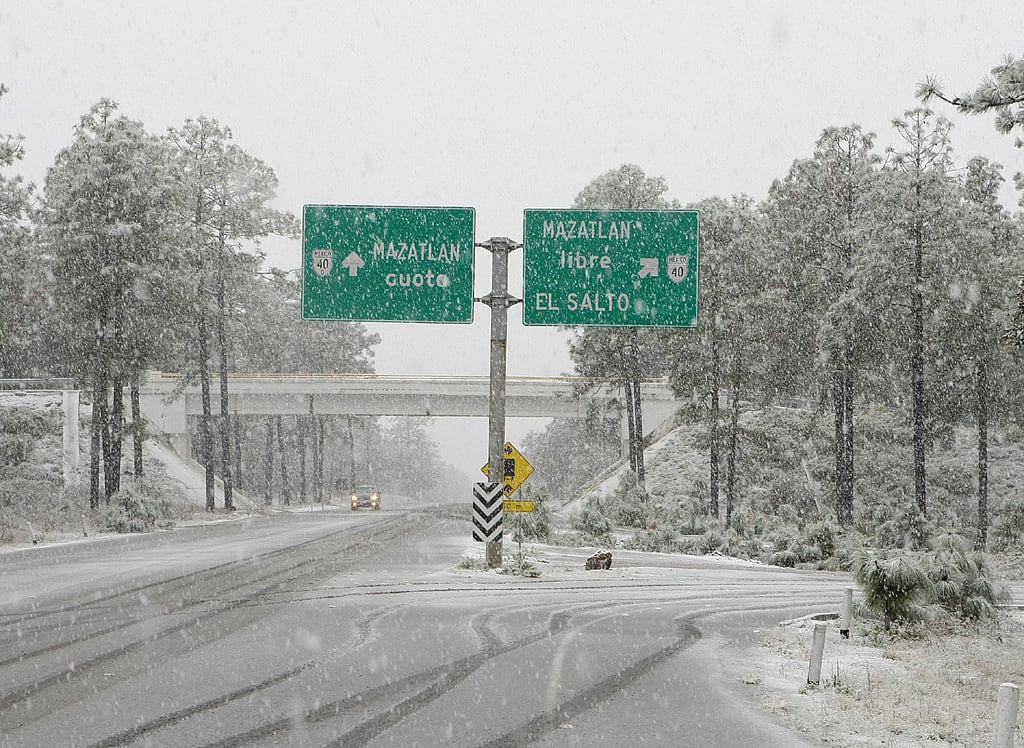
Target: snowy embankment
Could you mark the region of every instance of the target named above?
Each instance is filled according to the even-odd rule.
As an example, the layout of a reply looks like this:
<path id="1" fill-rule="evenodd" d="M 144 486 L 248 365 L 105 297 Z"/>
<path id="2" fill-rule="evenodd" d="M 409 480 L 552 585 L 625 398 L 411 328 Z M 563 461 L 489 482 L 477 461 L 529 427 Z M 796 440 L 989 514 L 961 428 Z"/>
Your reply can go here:
<path id="1" fill-rule="evenodd" d="M 667 431 L 645 449 L 646 485 L 649 494 L 654 498 L 665 497 L 676 498 L 692 493 L 694 486 L 698 481 L 707 480 L 709 465 L 706 450 L 699 450 L 694 443 L 696 434 L 694 428 L 682 426 Z M 593 483 L 582 490 L 578 496 L 568 501 L 556 510 L 556 516 L 567 518 L 581 510 L 590 499 L 607 497 L 615 493 L 629 468 L 628 459 L 623 459 Z"/>
<path id="2" fill-rule="evenodd" d="M 147 455 L 161 464 L 169 479 L 180 484 L 187 503 L 198 508 L 205 508 L 205 472 L 203 466 L 194 460 L 181 457 L 159 439 L 155 438 L 145 442 Z M 235 488 L 232 493 L 234 506 L 244 511 L 257 510 L 257 505 L 255 501 Z M 223 506 L 223 483 L 220 478 L 216 478 L 214 488 L 217 507 Z"/>

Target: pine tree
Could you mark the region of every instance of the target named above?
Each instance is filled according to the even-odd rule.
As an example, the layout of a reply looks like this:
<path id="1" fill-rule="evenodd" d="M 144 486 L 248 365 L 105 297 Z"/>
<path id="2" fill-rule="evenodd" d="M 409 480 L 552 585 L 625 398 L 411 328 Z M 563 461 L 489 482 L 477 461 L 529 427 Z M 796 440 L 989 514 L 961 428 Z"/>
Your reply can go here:
<path id="1" fill-rule="evenodd" d="M 974 91 L 951 97 L 944 93 L 940 84 L 933 76 L 918 86 L 917 94 L 924 104 L 934 97 L 954 106 L 963 113 L 980 114 L 995 112 L 995 126 L 1001 133 L 1009 134 L 1016 128 L 1024 129 L 1024 57 L 1018 58 L 1008 54 L 976 87 Z"/>
<path id="2" fill-rule="evenodd" d="M 809 317 L 818 321 L 814 329 L 805 331 L 805 340 L 814 342 L 816 355 L 814 362 L 834 413 L 835 509 L 840 525 L 853 523 L 854 495 L 854 408 L 861 372 L 870 360 L 877 360 L 870 346 L 878 337 L 865 333 L 876 324 L 870 310 L 875 304 L 877 269 L 871 265 L 878 239 L 878 180 L 879 158 L 874 152 L 874 135 L 854 126 L 827 128 L 818 140 L 812 159 L 796 162 L 785 179 L 774 184 L 767 205 L 779 253 L 783 279 L 791 285 L 787 292 L 795 328 Z"/>
<path id="3" fill-rule="evenodd" d="M 175 292 L 181 255 L 173 218 L 180 209 L 181 196 L 164 142 L 148 134 L 141 123 L 117 114 L 117 104 L 104 98 L 81 119 L 73 144 L 61 151 L 46 179 L 43 238 L 52 256 L 64 338 L 71 343 L 64 350 L 75 373 L 91 382 L 95 412 L 91 472 L 91 504 L 99 504 L 100 450 L 104 492 L 107 499 L 119 489 L 123 428 L 123 387 L 139 381 L 161 342 L 151 331 L 152 321 L 163 314 L 164 299 Z"/>
<path id="4" fill-rule="evenodd" d="M 950 122 L 926 109 L 914 109 L 892 123 L 907 149 L 893 153 L 892 164 L 886 172 L 889 177 L 887 203 L 891 209 L 890 220 L 893 263 L 894 298 L 907 301 L 895 311 L 906 320 L 901 326 L 907 343 L 907 364 L 910 386 L 914 498 L 917 510 L 921 516 L 927 515 L 926 457 L 931 445 L 930 410 L 931 405 L 926 356 L 929 337 L 935 333 L 927 327 L 928 312 L 943 283 L 937 269 L 937 259 L 948 249 L 944 244 L 948 240 L 944 218 L 955 199 L 951 174 Z M 899 309 L 909 307 L 909 314 L 900 315 Z"/>
<path id="5" fill-rule="evenodd" d="M 642 406 L 641 382 L 643 378 L 663 375 L 668 369 L 661 347 L 664 337 L 658 330 L 652 329 L 590 327 L 575 331 L 569 348 L 578 375 L 618 384 L 623 388 L 629 436 L 630 463 L 642 486 L 644 481 Z M 661 210 L 678 207 L 678 202 L 665 199 L 668 186 L 664 179 L 647 177 L 643 170 L 635 165 L 627 164 L 597 177 L 577 195 L 573 207 L 582 210 Z"/>
<path id="6" fill-rule="evenodd" d="M 42 286 L 37 271 L 39 263 L 29 261 L 31 242 L 31 224 L 34 219 L 33 188 L 17 176 L 7 177 L 0 173 L 0 298 L 11 301 L 0 306 L 0 377 L 30 376 L 42 363 L 36 343 L 44 312 Z M 10 168 L 24 156 L 23 137 L 0 134 L 0 170 Z M 8 90 L 0 84 L 0 100 Z"/>
<path id="7" fill-rule="evenodd" d="M 180 130 L 171 129 L 168 137 L 177 150 L 177 157 L 188 195 L 188 214 L 182 218 L 190 227 L 190 242 L 195 271 L 194 316 L 198 376 L 201 384 L 200 448 L 206 473 L 206 506 L 208 511 L 214 511 L 214 478 L 215 468 L 212 399 L 211 347 L 216 349 L 219 364 L 220 402 L 220 451 L 225 510 L 233 509 L 233 488 L 230 456 L 232 427 L 228 407 L 228 380 L 230 343 L 227 329 L 231 294 L 238 285 L 230 281 L 246 268 L 245 260 L 239 258 L 243 244 L 277 232 L 294 232 L 294 220 L 273 210 L 267 205 L 275 196 L 277 178 L 266 164 L 250 155 L 234 143 L 231 131 L 211 118 L 187 119 Z"/>
<path id="8" fill-rule="evenodd" d="M 722 458 L 723 449 L 726 469 L 726 496 L 725 519 L 729 523 L 738 497 L 738 452 L 740 444 L 739 418 L 742 400 L 765 391 L 772 366 L 768 342 L 772 296 L 768 289 L 770 276 L 764 242 L 764 224 L 752 200 L 744 195 L 727 201 L 715 197 L 693 205 L 701 213 L 701 263 L 700 326 L 695 330 L 672 335 L 668 354 L 672 359 L 671 381 L 677 394 L 682 398 L 693 392 L 705 415 L 708 427 L 710 460 L 708 513 L 717 519 L 720 513 Z M 729 397 L 729 421 L 724 425 L 720 410 L 723 394 Z"/>
<path id="9" fill-rule="evenodd" d="M 977 156 L 969 161 L 960 185 L 961 203 L 945 217 L 951 248 L 942 260 L 949 293 L 938 299 L 932 314 L 938 319 L 932 357 L 936 368 L 936 401 L 935 418 L 953 426 L 965 420 L 975 424 L 977 439 L 977 502 L 978 510 L 976 544 L 980 550 L 986 546 L 988 525 L 988 434 L 992 411 L 1006 411 L 1004 390 L 1016 379 L 1014 365 L 1001 339 L 1008 322 L 1008 309 L 1012 308 L 1011 289 L 1001 280 L 1021 269 L 1013 251 L 1019 244 L 1019 230 L 999 203 L 998 195 L 1003 179 L 999 166 Z"/>

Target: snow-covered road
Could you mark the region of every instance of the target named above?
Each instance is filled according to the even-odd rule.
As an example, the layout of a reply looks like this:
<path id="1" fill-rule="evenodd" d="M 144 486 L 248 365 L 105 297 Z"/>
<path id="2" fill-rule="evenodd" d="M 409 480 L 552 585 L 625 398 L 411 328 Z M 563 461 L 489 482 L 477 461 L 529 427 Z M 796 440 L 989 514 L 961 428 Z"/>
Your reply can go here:
<path id="1" fill-rule="evenodd" d="M 810 574 L 713 559 L 617 552 L 611 571 L 583 571 L 587 550 L 531 546 L 542 577 L 529 579 L 457 567 L 461 555 L 474 550 L 467 522 L 450 511 L 428 509 L 373 512 L 303 512 L 145 536 L 1 555 L 0 745 L 156 745 L 163 746 L 310 745 L 481 746 L 546 745 L 800 746 L 804 739 L 771 722 L 749 699 L 736 677 L 745 647 L 756 645 L 762 630 L 780 620 L 832 607 L 849 581 L 838 575 Z"/>

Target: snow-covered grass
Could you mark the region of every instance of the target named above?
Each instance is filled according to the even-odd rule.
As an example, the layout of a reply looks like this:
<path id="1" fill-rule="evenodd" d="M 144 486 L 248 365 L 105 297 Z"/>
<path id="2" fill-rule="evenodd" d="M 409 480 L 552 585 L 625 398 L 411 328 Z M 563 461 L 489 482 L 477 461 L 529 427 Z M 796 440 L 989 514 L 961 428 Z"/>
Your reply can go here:
<path id="1" fill-rule="evenodd" d="M 806 683 L 814 621 L 807 619 L 788 622 L 765 634 L 762 648 L 750 652 L 747 661 L 731 663 L 737 681 L 755 690 L 761 707 L 823 744 L 843 748 L 870 746 L 938 747 L 991 745 L 998 685 L 1004 682 L 1024 683 L 1024 620 L 1018 614 L 1003 614 L 998 620 L 941 629 L 921 629 L 914 635 L 890 639 L 881 636 L 876 625 L 854 624 L 851 640 L 841 639 L 835 622 L 828 622 L 820 685 L 811 687 Z"/>
<path id="2" fill-rule="evenodd" d="M 64 484 L 63 463 L 63 404 L 60 392 L 0 392 L 0 544 L 16 547 L 32 543 L 66 542 L 104 533 L 112 508 L 104 506 L 95 511 L 89 508 L 89 428 L 88 409 L 83 409 L 79 427 L 79 464 L 70 487 Z M 194 461 L 181 460 L 158 438 L 150 438 L 144 448 L 145 478 L 133 491 L 140 496 L 155 499 L 156 525 L 195 523 L 197 513 L 203 522 L 211 518 L 205 511 L 202 470 Z M 240 494 L 235 505 L 252 511 L 253 503 Z M 125 439 L 124 465 L 130 465 L 131 440 Z M 126 474 L 121 476 L 124 489 L 133 487 L 134 476 Z M 222 492 L 218 492 L 218 505 L 222 505 Z"/>
<path id="3" fill-rule="evenodd" d="M 37 534 L 66 531 L 80 522 L 80 512 L 73 496 L 63 489 L 62 458 L 62 398 L 60 393 L 0 392 L 0 543 L 21 539 L 29 540 L 29 522 L 33 523 L 33 532 Z"/>
<path id="4" fill-rule="evenodd" d="M 708 515 L 710 468 L 704 423 L 683 423 L 647 448 L 645 454 L 647 503 L 641 507 L 626 494 L 628 466 L 623 463 L 576 499 L 556 508 L 555 517 L 559 529 L 574 526 L 586 506 L 594 508 L 612 522 L 612 536 L 650 548 L 693 550 L 709 543 L 692 543 L 700 535 L 724 554 L 748 553 L 772 563 L 775 556 L 799 563 L 815 563 L 864 544 L 885 548 L 902 548 L 909 538 L 924 538 L 955 532 L 973 544 L 978 520 L 978 475 L 976 430 L 961 426 L 936 439 L 927 457 L 928 516 L 915 510 L 910 432 L 897 413 L 878 407 L 864 407 L 858 415 L 854 525 L 840 528 L 834 519 L 833 466 L 829 414 L 782 406 L 747 410 L 741 415 L 736 487 L 729 529 L 723 526 L 727 504 L 728 466 L 723 452 L 719 478 L 719 517 Z M 1024 498 L 1019 488 L 1024 482 L 1024 438 L 1015 428 L 990 428 L 988 455 L 988 548 L 1010 553 L 1024 542 Z M 828 550 L 817 546 L 822 534 L 834 536 L 836 546 Z"/>
<path id="5" fill-rule="evenodd" d="M 699 482 L 706 482 L 710 464 L 707 451 L 698 448 L 695 442 L 697 432 L 691 428 L 675 428 L 645 450 L 646 483 L 650 495 L 656 499 L 671 500 L 693 495 L 695 487 Z M 559 514 L 566 515 L 578 511 L 589 499 L 609 497 L 617 490 L 623 475 L 628 469 L 628 463 L 623 463 L 600 482 L 572 501 L 568 502 L 559 509 Z"/>

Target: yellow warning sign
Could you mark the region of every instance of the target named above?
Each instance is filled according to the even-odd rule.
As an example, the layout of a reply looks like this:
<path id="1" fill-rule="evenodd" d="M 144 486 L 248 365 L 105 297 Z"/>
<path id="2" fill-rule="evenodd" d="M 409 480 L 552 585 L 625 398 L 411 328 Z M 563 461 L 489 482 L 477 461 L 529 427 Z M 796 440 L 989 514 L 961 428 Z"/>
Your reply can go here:
<path id="1" fill-rule="evenodd" d="M 509 496 L 517 490 L 534 471 L 534 468 L 525 457 L 511 442 L 506 442 L 504 446 L 503 473 L 504 495 Z M 485 464 L 480 470 L 489 478 L 489 464 Z M 533 511 L 531 510 L 517 510 L 519 511 Z"/>

